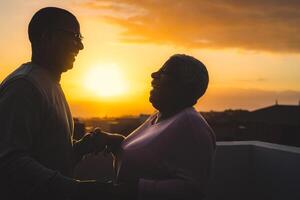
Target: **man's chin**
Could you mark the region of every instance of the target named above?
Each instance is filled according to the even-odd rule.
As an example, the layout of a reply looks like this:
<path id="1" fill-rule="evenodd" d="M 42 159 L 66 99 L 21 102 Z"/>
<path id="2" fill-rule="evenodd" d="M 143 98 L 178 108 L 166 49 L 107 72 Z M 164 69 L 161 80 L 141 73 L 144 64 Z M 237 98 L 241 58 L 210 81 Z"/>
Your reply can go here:
<path id="1" fill-rule="evenodd" d="M 62 71 L 63 72 L 65 72 L 72 69 L 74 65 L 73 66 L 73 61 L 72 63 L 68 63 L 64 65 L 63 64 Z"/>

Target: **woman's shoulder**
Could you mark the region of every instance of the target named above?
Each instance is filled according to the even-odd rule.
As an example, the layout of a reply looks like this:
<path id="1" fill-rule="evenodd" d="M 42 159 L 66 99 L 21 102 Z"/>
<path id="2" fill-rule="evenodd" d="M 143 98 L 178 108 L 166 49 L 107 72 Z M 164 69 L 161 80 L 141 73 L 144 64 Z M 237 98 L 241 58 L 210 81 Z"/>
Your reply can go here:
<path id="1" fill-rule="evenodd" d="M 215 145 L 215 135 L 213 130 L 206 120 L 205 119 L 200 112 L 198 112 L 193 108 L 194 109 L 190 109 L 185 112 L 186 122 L 186 126 L 189 131 L 186 132 L 188 132 L 196 138 L 200 138 L 201 141 L 205 141 L 205 138 L 207 138 L 207 141 L 211 141 L 213 144 L 214 147 Z"/>
<path id="2" fill-rule="evenodd" d="M 173 132 L 169 134 L 172 134 L 174 137 L 179 134 L 181 138 L 182 135 L 182 132 L 184 132 L 184 135 L 188 135 L 189 134 L 195 130 L 199 130 L 199 128 L 207 127 L 204 119 L 193 107 L 188 107 L 190 108 L 187 108 L 178 113 L 168 121 L 168 125 L 167 128 L 168 132 Z"/>
<path id="3" fill-rule="evenodd" d="M 177 122 L 179 123 L 177 124 L 182 124 L 184 127 L 187 133 L 191 133 L 195 132 L 199 134 L 207 133 L 209 135 L 214 133 L 211 127 L 205 119 L 201 114 L 201 113 L 195 110 L 195 108 L 191 107 L 187 109 L 182 113 L 181 120 Z"/>
<path id="4" fill-rule="evenodd" d="M 195 110 L 195 108 L 191 107 L 187 107 L 189 108 L 184 109 L 182 112 L 178 113 L 177 119 L 177 123 L 179 122 L 183 122 L 183 124 L 185 124 L 189 122 L 196 123 L 198 124 L 204 122 L 202 121 L 206 121 L 205 120 L 202 115 Z"/>
<path id="5" fill-rule="evenodd" d="M 195 108 L 191 107 L 188 108 L 184 110 L 182 118 L 187 121 L 191 123 L 200 125 L 200 124 L 204 125 L 202 124 L 208 125 L 206 120 L 205 119 L 201 114 L 201 113 L 195 110 Z"/>

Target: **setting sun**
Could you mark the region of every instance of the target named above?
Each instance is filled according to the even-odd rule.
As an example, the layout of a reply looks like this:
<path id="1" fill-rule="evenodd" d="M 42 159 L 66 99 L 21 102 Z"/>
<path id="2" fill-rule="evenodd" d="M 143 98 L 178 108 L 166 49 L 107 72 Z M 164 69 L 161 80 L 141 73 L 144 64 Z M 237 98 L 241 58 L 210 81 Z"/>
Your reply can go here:
<path id="1" fill-rule="evenodd" d="M 127 88 L 126 85 L 127 85 L 123 75 L 122 72 L 118 66 L 111 64 L 107 64 L 105 65 L 97 65 L 90 68 L 87 72 L 85 76 L 84 83 L 85 87 L 91 92 L 98 96 L 105 97 L 119 96 L 125 93 Z"/>

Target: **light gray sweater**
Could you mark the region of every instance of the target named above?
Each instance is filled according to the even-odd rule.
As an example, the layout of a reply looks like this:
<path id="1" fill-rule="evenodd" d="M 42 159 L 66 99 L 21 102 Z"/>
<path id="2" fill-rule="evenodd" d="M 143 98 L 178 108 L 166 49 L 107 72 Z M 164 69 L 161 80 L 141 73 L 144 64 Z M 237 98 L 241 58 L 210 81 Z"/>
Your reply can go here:
<path id="1" fill-rule="evenodd" d="M 70 185 L 74 184 L 72 179 L 66 178 L 72 176 L 73 165 L 72 160 L 72 146 L 73 120 L 67 103 L 59 82 L 53 78 L 47 70 L 31 63 L 25 63 L 4 80 L 0 86 L 0 175 L 1 199 L 28 199 L 38 198 L 40 194 L 49 194 L 41 199 L 53 198 L 57 196 L 62 197 L 68 190 Z"/>

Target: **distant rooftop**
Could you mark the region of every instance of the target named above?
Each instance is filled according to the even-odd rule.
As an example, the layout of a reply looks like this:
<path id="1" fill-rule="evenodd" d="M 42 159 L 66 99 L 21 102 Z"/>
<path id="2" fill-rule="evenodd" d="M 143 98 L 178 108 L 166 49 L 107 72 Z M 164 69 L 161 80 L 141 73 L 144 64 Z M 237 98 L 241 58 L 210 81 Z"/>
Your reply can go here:
<path id="1" fill-rule="evenodd" d="M 250 121 L 260 122 L 276 124 L 289 125 L 300 125 L 300 105 L 280 105 L 276 104 L 271 106 L 255 110 L 249 113 L 248 117 L 247 115 L 247 120 Z"/>

